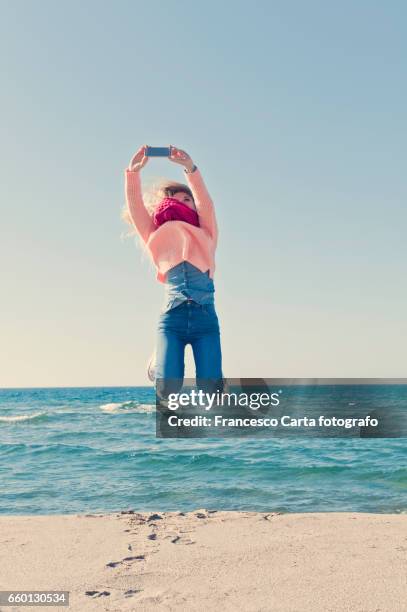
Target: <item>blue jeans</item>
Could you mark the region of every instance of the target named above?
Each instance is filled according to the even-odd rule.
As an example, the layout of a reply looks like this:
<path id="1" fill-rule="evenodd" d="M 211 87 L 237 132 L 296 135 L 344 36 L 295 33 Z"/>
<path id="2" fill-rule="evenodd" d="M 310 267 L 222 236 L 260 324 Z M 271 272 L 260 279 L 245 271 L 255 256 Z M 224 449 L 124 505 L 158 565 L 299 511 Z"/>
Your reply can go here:
<path id="1" fill-rule="evenodd" d="M 222 365 L 219 324 L 214 304 L 205 304 L 201 305 L 191 300 L 189 300 L 161 314 L 158 324 L 155 373 L 156 379 L 172 379 L 171 392 L 182 387 L 184 375 L 184 354 L 186 345 L 191 344 L 195 361 L 197 385 L 203 380 L 213 381 L 222 379 Z"/>

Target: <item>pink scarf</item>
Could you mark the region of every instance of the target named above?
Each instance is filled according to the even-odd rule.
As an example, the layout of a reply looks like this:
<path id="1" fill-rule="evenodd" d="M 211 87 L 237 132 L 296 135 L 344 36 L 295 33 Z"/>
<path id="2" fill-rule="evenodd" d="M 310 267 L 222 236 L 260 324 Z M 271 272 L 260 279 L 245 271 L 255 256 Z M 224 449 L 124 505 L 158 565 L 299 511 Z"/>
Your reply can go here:
<path id="1" fill-rule="evenodd" d="M 197 212 L 182 202 L 174 198 L 166 197 L 158 205 L 153 216 L 153 221 L 157 228 L 168 221 L 179 220 L 193 225 L 199 227 L 199 220 Z"/>

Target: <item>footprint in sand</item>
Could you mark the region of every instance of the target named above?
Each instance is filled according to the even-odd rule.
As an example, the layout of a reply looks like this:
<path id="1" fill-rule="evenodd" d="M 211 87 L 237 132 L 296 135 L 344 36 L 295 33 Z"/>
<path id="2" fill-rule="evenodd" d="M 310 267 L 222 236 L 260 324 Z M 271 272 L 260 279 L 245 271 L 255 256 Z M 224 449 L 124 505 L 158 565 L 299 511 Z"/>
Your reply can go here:
<path id="1" fill-rule="evenodd" d="M 153 514 L 151 514 L 147 519 L 148 522 L 159 520 L 161 520 L 164 518 L 160 515 L 155 513 Z"/>
<path id="2" fill-rule="evenodd" d="M 176 544 L 180 544 L 187 545 L 194 544 L 195 542 L 185 537 L 177 535 L 172 540 L 171 538 L 171 543 Z"/>
<path id="3" fill-rule="evenodd" d="M 206 513 L 201 512 L 197 512 L 196 514 L 195 512 L 195 517 L 200 519 L 204 519 L 209 517 L 208 516 Z"/>
<path id="4" fill-rule="evenodd" d="M 135 560 L 145 560 L 145 555 L 139 555 L 135 556 L 131 556 L 123 558 L 122 562 L 127 562 Z"/>
<path id="5" fill-rule="evenodd" d="M 130 589 L 124 593 L 125 597 L 130 597 L 142 591 L 142 589 Z"/>
<path id="6" fill-rule="evenodd" d="M 271 513 L 264 516 L 264 520 L 270 521 L 275 517 L 281 515 L 281 513 L 277 512 L 273 513 Z"/>
<path id="7" fill-rule="evenodd" d="M 86 591 L 85 594 L 86 595 L 91 597 L 94 598 L 105 596 L 110 596 L 110 592 L 106 591 Z"/>
<path id="8" fill-rule="evenodd" d="M 145 555 L 139 555 L 135 556 L 131 556 L 127 557 L 124 558 L 120 561 L 113 562 L 113 561 L 106 564 L 106 567 L 114 568 L 125 563 L 127 563 L 133 561 L 141 561 L 145 560 Z"/>

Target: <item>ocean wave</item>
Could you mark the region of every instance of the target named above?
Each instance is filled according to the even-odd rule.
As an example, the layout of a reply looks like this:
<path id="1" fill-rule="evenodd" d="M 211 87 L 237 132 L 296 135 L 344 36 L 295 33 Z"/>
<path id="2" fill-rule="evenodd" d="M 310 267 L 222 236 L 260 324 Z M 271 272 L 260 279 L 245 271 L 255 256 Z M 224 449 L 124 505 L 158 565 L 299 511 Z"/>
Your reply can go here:
<path id="1" fill-rule="evenodd" d="M 25 415 L 16 415 L 4 416 L 0 416 L 0 422 L 12 423 L 28 421 L 41 418 L 42 417 L 46 416 L 47 412 L 38 412 L 33 414 Z"/>
<path id="2" fill-rule="evenodd" d="M 155 404 L 141 404 L 136 401 L 130 400 L 129 401 L 113 403 L 104 404 L 99 406 L 100 410 L 106 413 L 113 414 L 143 413 L 152 413 L 155 409 Z"/>

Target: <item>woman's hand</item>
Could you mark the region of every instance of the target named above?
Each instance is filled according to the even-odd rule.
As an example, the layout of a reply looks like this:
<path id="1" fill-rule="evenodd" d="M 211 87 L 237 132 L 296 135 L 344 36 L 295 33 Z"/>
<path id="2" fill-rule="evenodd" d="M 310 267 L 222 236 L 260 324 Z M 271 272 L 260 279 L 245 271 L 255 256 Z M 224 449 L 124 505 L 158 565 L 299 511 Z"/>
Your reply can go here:
<path id="1" fill-rule="evenodd" d="M 145 154 L 146 145 L 142 145 L 144 146 L 140 147 L 131 160 L 128 169 L 131 171 L 137 172 L 141 170 L 147 163 L 149 158 Z"/>
<path id="2" fill-rule="evenodd" d="M 189 172 L 193 171 L 195 167 L 194 163 L 190 156 L 184 151 L 173 146 L 170 146 L 170 155 L 169 157 L 170 161 L 180 164 Z"/>

